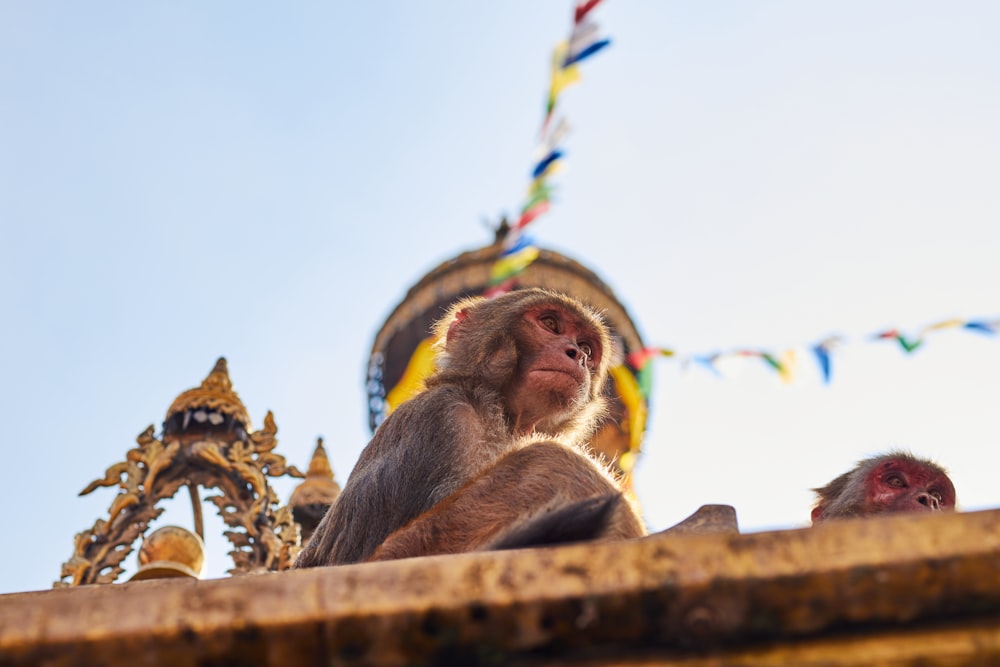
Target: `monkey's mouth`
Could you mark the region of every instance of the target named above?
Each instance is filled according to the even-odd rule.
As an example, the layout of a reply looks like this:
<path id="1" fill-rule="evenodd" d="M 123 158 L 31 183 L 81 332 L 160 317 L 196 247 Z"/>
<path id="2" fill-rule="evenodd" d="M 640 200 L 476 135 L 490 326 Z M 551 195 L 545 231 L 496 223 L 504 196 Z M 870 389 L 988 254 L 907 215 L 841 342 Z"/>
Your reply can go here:
<path id="1" fill-rule="evenodd" d="M 563 376 L 571 381 L 575 391 L 580 392 L 586 392 L 589 386 L 586 372 L 581 368 L 575 370 L 564 368 L 539 368 L 532 370 L 532 373 L 542 373 L 553 382 L 558 381 L 555 376 Z"/>
<path id="2" fill-rule="evenodd" d="M 581 383 L 585 380 L 586 374 L 582 368 L 576 367 L 575 370 L 563 368 L 542 368 L 534 369 L 534 372 L 555 373 L 566 375 Z"/>

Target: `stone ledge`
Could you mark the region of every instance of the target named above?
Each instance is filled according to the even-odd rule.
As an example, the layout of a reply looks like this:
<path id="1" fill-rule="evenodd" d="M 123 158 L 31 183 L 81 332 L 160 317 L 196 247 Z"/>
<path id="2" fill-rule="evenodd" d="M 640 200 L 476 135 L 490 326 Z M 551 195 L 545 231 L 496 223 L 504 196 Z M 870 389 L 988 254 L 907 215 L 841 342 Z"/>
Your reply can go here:
<path id="1" fill-rule="evenodd" d="M 973 513 L 831 522 L 814 528 L 743 535 L 662 535 L 626 542 L 577 545 L 557 548 L 448 556 L 206 581 L 166 580 L 0 595 L 0 665 L 114 665 L 239 664 L 243 665 L 507 663 L 511 660 L 601 664 L 718 664 L 722 655 L 726 664 L 964 664 L 1000 662 L 1000 509 Z M 894 644 L 898 649 L 891 661 L 872 661 Z"/>

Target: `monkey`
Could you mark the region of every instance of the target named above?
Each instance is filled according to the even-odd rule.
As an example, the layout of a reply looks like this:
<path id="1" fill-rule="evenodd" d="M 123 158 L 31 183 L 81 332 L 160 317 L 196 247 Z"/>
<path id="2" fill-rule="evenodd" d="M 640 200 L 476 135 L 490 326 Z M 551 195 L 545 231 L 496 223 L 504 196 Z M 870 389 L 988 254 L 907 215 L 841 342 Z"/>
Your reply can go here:
<path id="1" fill-rule="evenodd" d="M 812 524 L 831 519 L 872 516 L 879 514 L 929 511 L 953 511 L 956 504 L 955 487 L 944 469 L 935 463 L 902 451 L 893 451 L 862 460 L 852 469 L 836 478 L 824 487 L 813 489 L 817 496 L 817 502 L 811 513 Z"/>
<path id="2" fill-rule="evenodd" d="M 295 562 L 298 568 L 589 539 L 621 539 L 645 535 L 644 525 L 614 476 L 581 445 L 595 430 L 604 410 L 603 388 L 611 358 L 610 334 L 599 314 L 570 296 L 539 288 L 516 290 L 491 299 L 469 297 L 458 301 L 434 327 L 438 355 L 436 371 L 425 381 L 425 390 L 401 405 L 382 423 L 360 456 L 343 489 Z"/>

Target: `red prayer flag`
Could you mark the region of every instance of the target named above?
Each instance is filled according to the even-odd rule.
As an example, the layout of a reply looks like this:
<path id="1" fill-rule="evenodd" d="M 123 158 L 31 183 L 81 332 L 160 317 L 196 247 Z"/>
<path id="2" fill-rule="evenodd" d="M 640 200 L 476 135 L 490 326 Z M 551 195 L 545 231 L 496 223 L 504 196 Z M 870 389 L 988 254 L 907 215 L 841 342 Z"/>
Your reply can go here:
<path id="1" fill-rule="evenodd" d="M 548 201 L 541 201 L 524 212 L 516 224 L 514 229 L 520 229 L 528 225 L 539 216 L 548 211 L 550 205 Z"/>
<path id="2" fill-rule="evenodd" d="M 583 0 L 578 2 L 574 12 L 574 23 L 580 23 L 586 15 L 598 5 L 601 0 Z"/>

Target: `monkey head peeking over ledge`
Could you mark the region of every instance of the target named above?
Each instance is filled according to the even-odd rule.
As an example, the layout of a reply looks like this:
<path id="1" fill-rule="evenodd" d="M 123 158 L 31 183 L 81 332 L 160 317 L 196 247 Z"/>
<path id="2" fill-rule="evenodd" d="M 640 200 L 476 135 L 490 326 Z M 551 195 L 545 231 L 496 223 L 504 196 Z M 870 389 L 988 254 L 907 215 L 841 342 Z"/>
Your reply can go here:
<path id="1" fill-rule="evenodd" d="M 595 539 L 623 539 L 646 534 L 640 518 L 607 469 L 579 445 L 592 435 L 604 409 L 602 393 L 611 357 L 610 333 L 598 314 L 569 296 L 533 287 L 489 299 L 475 297 L 457 302 L 435 327 L 439 355 L 437 371 L 427 380 L 425 390 L 399 407 L 382 424 L 360 456 L 341 493 L 296 561 L 297 568 Z"/>
<path id="2" fill-rule="evenodd" d="M 823 487 L 814 489 L 818 500 L 810 515 L 813 523 L 840 518 L 869 517 L 873 515 L 929 511 L 954 511 L 956 504 L 955 487 L 944 469 L 935 463 L 900 450 L 864 459 L 848 472 L 841 475 Z"/>

